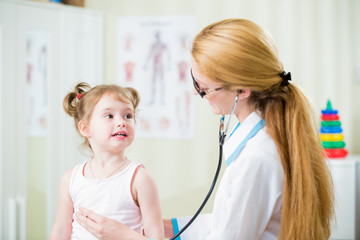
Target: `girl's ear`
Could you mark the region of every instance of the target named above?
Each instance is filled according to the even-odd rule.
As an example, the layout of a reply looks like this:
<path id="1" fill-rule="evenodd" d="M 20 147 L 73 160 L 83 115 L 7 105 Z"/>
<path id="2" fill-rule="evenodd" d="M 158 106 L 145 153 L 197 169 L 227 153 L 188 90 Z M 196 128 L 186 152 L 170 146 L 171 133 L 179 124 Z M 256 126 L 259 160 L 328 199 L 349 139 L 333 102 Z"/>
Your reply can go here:
<path id="1" fill-rule="evenodd" d="M 80 122 L 79 120 L 78 127 L 79 131 L 82 136 L 83 134 L 83 136 L 88 138 L 91 137 L 88 127 L 85 121 L 81 120 Z"/>

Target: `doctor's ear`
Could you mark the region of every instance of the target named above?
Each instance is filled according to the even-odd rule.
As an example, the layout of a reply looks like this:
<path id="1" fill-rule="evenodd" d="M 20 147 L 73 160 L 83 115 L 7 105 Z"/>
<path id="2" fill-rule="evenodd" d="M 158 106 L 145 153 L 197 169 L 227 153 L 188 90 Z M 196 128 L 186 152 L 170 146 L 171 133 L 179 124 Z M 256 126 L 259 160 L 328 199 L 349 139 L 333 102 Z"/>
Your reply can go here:
<path id="1" fill-rule="evenodd" d="M 249 88 L 245 88 L 241 89 L 238 89 L 237 91 L 237 95 L 240 99 L 244 99 L 248 97 L 249 97 L 251 92 Z"/>

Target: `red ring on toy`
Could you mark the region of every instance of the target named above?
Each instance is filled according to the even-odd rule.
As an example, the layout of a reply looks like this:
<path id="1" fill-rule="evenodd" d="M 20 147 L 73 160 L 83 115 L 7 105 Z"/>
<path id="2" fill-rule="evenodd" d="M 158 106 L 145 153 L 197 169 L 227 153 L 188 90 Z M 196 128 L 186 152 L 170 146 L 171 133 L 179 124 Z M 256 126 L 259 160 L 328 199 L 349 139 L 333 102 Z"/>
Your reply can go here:
<path id="1" fill-rule="evenodd" d="M 339 116 L 336 114 L 322 114 L 321 116 L 321 120 L 325 121 L 334 120 L 339 120 Z"/>
<path id="2" fill-rule="evenodd" d="M 326 156 L 329 158 L 345 158 L 348 154 L 347 150 L 342 148 L 340 149 L 325 149 Z"/>

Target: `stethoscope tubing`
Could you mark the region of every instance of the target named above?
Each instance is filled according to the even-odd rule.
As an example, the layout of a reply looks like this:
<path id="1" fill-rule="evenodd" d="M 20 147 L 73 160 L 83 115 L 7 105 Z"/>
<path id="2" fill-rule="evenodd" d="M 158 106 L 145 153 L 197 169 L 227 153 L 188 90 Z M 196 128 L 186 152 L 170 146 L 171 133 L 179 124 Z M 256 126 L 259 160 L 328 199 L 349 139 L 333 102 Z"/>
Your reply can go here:
<path id="1" fill-rule="evenodd" d="M 222 161 L 223 150 L 223 146 L 222 142 L 220 142 L 219 147 L 219 156 L 218 165 L 216 170 L 215 175 L 209 190 L 205 198 L 197 211 L 194 215 L 184 227 L 175 235 L 171 238 L 168 240 L 174 240 L 188 228 L 198 216 L 206 204 L 210 197 L 213 191 L 215 186 L 221 169 Z M 223 136 L 221 136 L 219 137 L 223 139 L 225 138 L 224 134 Z"/>
<path id="2" fill-rule="evenodd" d="M 221 116 L 220 120 L 219 135 L 219 156 L 218 165 L 216 170 L 215 175 L 209 190 L 205 198 L 199 208 L 194 215 L 184 227 L 180 229 L 178 233 L 176 234 L 171 238 L 168 240 L 176 240 L 176 238 L 182 234 L 193 222 L 198 216 L 206 204 L 210 197 L 215 187 L 221 168 L 223 152 L 223 146 L 227 132 L 232 115 L 233 116 L 237 104 L 238 96 L 236 96 L 232 110 L 231 114 L 230 114 L 225 130 L 224 127 L 224 116 Z"/>

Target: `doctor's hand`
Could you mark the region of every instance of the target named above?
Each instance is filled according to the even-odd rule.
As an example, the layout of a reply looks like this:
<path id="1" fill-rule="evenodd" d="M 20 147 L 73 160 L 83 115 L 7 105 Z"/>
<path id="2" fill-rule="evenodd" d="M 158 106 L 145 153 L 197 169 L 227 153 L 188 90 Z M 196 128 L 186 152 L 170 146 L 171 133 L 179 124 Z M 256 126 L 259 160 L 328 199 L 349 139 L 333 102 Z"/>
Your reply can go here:
<path id="1" fill-rule="evenodd" d="M 76 218 L 80 225 L 97 238 L 101 240 L 146 240 L 147 238 L 132 230 L 127 226 L 115 220 L 104 217 L 97 214 L 87 209 L 83 208 L 79 208 L 79 212 L 76 213 Z"/>

